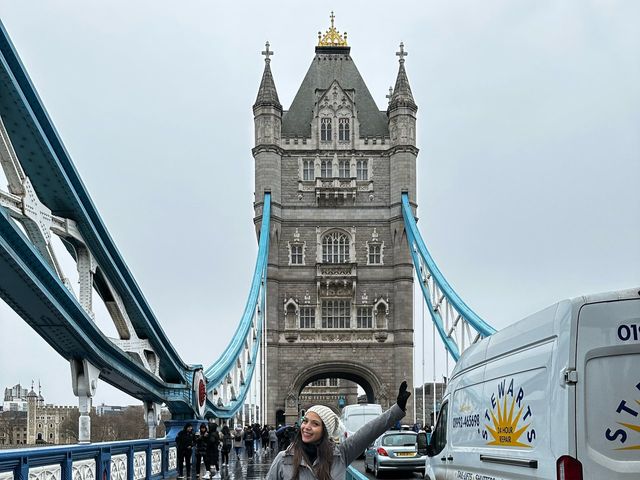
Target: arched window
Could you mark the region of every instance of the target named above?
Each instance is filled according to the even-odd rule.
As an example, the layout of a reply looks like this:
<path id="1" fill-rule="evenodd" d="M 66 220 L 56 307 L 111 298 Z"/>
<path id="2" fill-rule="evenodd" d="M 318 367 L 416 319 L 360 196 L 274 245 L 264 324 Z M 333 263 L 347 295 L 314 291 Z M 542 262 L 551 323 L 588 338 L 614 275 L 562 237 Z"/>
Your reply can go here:
<path id="1" fill-rule="evenodd" d="M 339 140 L 342 141 L 349 141 L 350 139 L 350 130 L 349 119 L 347 118 L 340 118 L 339 121 L 338 125 L 339 129 Z"/>
<path id="2" fill-rule="evenodd" d="M 321 118 L 321 141 L 331 141 L 332 139 L 332 119 L 330 118 L 324 117 L 326 118 Z"/>
<path id="3" fill-rule="evenodd" d="M 332 160 L 322 160 L 321 163 L 321 177 L 328 178 L 332 177 Z"/>
<path id="4" fill-rule="evenodd" d="M 368 180 L 368 162 L 365 158 L 364 160 L 358 160 L 356 166 L 357 176 L 357 180 L 359 180 L 363 181 Z"/>
<path id="5" fill-rule="evenodd" d="M 322 241 L 322 259 L 323 263 L 345 263 L 349 262 L 349 249 L 350 245 L 349 238 L 344 233 L 336 232 L 331 232 L 324 237 Z"/>

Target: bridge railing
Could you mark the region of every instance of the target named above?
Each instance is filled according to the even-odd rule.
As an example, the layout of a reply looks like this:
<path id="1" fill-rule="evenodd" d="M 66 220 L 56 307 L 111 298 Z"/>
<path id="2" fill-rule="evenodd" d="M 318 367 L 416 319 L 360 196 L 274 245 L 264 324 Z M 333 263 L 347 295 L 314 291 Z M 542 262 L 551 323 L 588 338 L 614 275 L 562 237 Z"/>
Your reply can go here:
<path id="1" fill-rule="evenodd" d="M 81 445 L 72 445 L 6 450 L 0 453 L 0 480 L 107 480 L 112 478 L 119 480 L 131 480 L 175 478 L 177 474 L 177 450 L 174 440 L 161 439 L 157 440 L 140 440 L 121 442 L 110 442 Z"/>

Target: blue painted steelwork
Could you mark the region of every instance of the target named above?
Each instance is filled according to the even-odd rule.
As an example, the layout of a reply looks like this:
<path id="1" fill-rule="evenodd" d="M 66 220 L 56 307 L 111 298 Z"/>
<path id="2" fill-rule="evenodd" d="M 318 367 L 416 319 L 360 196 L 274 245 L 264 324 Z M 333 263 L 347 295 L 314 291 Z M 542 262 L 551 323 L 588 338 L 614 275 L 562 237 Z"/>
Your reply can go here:
<path id="1" fill-rule="evenodd" d="M 154 480 L 159 480 L 165 478 L 175 478 L 178 470 L 172 465 L 177 459 L 174 439 L 164 439 L 162 440 L 142 440 L 122 442 L 114 442 L 96 443 L 88 445 L 72 445 L 25 449 L 14 449 L 0 451 L 0 474 L 7 473 L 13 473 L 13 479 L 28 480 L 30 471 L 43 467 L 60 468 L 60 480 L 71 480 L 75 477 L 83 478 L 110 479 L 112 472 L 112 460 L 120 460 L 115 455 L 126 455 L 126 476 L 115 476 L 129 480 L 133 480 L 142 474 L 143 478 Z M 81 475 L 72 476 L 75 462 L 89 460 L 96 461 L 92 477 Z M 145 465 L 136 462 L 134 457 L 136 452 L 144 452 Z M 156 466 L 160 471 L 152 472 L 154 452 L 156 456 L 160 454 L 160 464 Z M 57 478 L 51 475 L 43 475 L 37 478 Z"/>
<path id="2" fill-rule="evenodd" d="M 235 399 L 223 407 L 213 406 L 214 416 L 222 418 L 230 418 L 241 408 L 249 388 L 256 364 L 262 331 L 266 299 L 266 278 L 269 249 L 270 216 L 271 206 L 271 195 L 267 192 L 264 197 L 261 226 L 259 236 L 259 248 L 250 291 L 241 320 L 229 344 L 219 359 L 204 371 L 207 380 L 208 390 L 212 391 L 225 381 L 237 365 L 238 358 L 243 354 L 246 340 L 251 333 L 254 322 L 258 322 L 256 335 L 250 355 L 251 361 L 247 369 L 246 376 Z"/>
<path id="3" fill-rule="evenodd" d="M 352 466 L 349 466 L 346 471 L 345 480 L 368 480 L 368 477 L 362 473 Z"/>
<path id="4" fill-rule="evenodd" d="M 138 337 L 148 340 L 159 360 L 159 379 L 150 373 L 115 346 L 98 330 L 84 310 L 9 217 L 1 208 L 0 227 L 2 238 L 0 253 L 0 276 L 3 280 L 0 295 L 28 324 L 65 358 L 86 359 L 101 369 L 100 377 L 125 392 L 141 400 L 166 403 L 175 414 L 190 415 L 195 411 L 191 384 L 196 366 L 187 365 L 180 357 L 165 334 L 107 231 L 9 38 L 4 26 L 0 22 L 0 113 L 22 168 L 34 187 L 40 200 L 54 214 L 73 221 L 98 265 L 92 286 L 104 300 L 111 298 L 110 284 L 120 298 Z M 72 239 L 65 244 L 73 256 L 77 254 Z"/>
<path id="5" fill-rule="evenodd" d="M 451 287 L 440 271 L 429 253 L 418 229 L 407 194 L 402 193 L 402 212 L 409 245 L 415 269 L 418 274 L 423 296 L 437 330 L 445 346 L 453 358 L 457 361 L 461 353 L 455 341 L 445 329 L 439 307 L 435 305 L 428 288 L 427 280 L 432 280 L 442 295 L 459 315 L 482 337 L 492 335 L 496 330 L 489 325 L 470 309 Z"/>

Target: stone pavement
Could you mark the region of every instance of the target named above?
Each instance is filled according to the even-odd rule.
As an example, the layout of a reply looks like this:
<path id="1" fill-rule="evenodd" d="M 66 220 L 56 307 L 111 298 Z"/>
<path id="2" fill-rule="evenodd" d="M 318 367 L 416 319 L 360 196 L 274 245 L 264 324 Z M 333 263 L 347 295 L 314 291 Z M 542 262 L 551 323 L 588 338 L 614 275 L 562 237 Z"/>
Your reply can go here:
<path id="1" fill-rule="evenodd" d="M 250 480 L 259 479 L 266 479 L 267 474 L 275 454 L 269 454 L 261 455 L 257 454 L 252 458 L 248 459 L 242 449 L 239 461 L 234 452 L 230 452 L 230 461 L 228 466 L 221 466 L 220 477 L 214 477 L 213 480 L 220 478 L 224 480 L 235 480 L 246 479 Z M 194 474 L 193 480 L 197 480 Z M 202 475 L 198 479 L 203 480 Z"/>

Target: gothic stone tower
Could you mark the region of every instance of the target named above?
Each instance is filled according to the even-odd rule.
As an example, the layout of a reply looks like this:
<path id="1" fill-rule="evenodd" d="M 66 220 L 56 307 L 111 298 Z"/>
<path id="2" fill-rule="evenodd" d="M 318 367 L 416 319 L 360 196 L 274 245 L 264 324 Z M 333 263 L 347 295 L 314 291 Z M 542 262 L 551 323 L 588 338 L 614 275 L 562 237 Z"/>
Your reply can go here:
<path id="1" fill-rule="evenodd" d="M 331 28 L 320 38 L 313 61 L 288 111 L 280 104 L 271 71 L 269 43 L 265 51 L 265 67 L 254 108 L 255 146 L 252 151 L 255 161 L 255 226 L 259 229 L 265 191 L 272 194 L 272 215 L 267 290 L 267 422 L 296 420 L 299 413 L 301 391 L 308 383 L 324 378 L 339 378 L 355 382 L 364 388 L 369 401 L 388 406 L 395 401 L 396 389 L 404 378 L 412 385 L 413 339 L 413 282 L 412 265 L 401 213 L 401 193 L 406 191 L 416 209 L 416 107 L 404 67 L 405 50 L 400 46 L 397 80 L 386 111 L 380 111 L 356 67 L 344 36 L 334 28 L 332 15 Z"/>

